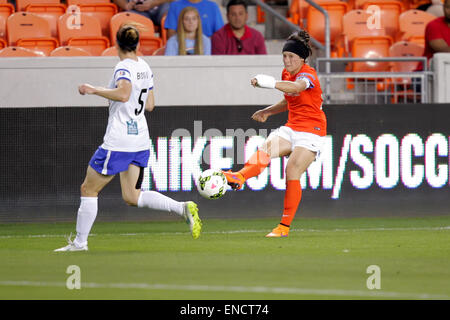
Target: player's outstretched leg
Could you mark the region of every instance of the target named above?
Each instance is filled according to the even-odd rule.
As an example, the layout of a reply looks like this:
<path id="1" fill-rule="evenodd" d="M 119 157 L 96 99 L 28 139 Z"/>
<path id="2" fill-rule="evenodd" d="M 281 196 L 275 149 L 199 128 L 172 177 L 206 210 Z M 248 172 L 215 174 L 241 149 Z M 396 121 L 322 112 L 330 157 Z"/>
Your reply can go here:
<path id="1" fill-rule="evenodd" d="M 245 164 L 243 168 L 237 172 L 233 172 L 229 171 L 227 172 L 223 171 L 228 183 L 232 188 L 237 190 L 241 189 L 246 180 L 250 178 L 254 177 L 258 175 L 268 166 L 270 162 L 270 158 L 269 154 L 261 150 L 257 150 L 250 158 Z"/>
<path id="2" fill-rule="evenodd" d="M 183 217 L 189 225 L 191 233 L 193 238 L 196 239 L 200 236 L 202 225 L 200 218 L 199 218 L 197 205 L 193 201 L 184 202 L 180 202 L 172 199 L 158 192 L 154 191 L 141 191 L 137 202 L 137 206 L 142 208 L 144 207 L 152 209 L 175 213 Z"/>
<path id="3" fill-rule="evenodd" d="M 233 172 L 230 170 L 228 171 L 222 171 L 222 172 L 225 176 L 227 180 L 228 185 L 230 185 L 232 189 L 237 190 L 241 189 L 243 184 L 244 184 L 246 179 L 244 177 L 240 172 Z"/>

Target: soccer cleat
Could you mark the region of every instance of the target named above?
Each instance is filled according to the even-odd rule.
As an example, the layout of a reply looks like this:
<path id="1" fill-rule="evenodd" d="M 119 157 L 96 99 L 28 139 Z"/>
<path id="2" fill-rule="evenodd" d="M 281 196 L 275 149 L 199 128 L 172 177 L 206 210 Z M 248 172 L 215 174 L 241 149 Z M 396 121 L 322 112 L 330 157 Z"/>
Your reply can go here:
<path id="1" fill-rule="evenodd" d="M 68 240 L 68 245 L 64 247 L 57 249 L 54 250 L 54 252 L 67 252 L 84 251 L 88 251 L 88 248 L 87 243 L 83 245 L 80 246 L 75 243 L 75 242 L 71 240 L 71 235 L 70 235 L 67 240 Z"/>
<path id="2" fill-rule="evenodd" d="M 288 227 L 280 224 L 275 228 L 268 234 L 264 237 L 287 237 L 289 233 L 289 227 Z"/>
<path id="3" fill-rule="evenodd" d="M 201 231 L 202 227 L 202 223 L 200 218 L 198 214 L 198 209 L 197 204 L 191 201 L 187 201 L 189 202 L 185 202 L 184 207 L 183 217 L 186 219 L 186 223 L 189 224 L 191 233 L 193 238 L 194 239 L 195 239 L 199 238 Z"/>
<path id="4" fill-rule="evenodd" d="M 243 184 L 245 183 L 245 179 L 241 173 L 237 172 L 233 172 L 230 170 L 226 172 L 224 171 L 222 171 L 226 178 L 228 183 L 228 185 L 230 185 L 232 189 L 237 190 L 241 189 Z"/>

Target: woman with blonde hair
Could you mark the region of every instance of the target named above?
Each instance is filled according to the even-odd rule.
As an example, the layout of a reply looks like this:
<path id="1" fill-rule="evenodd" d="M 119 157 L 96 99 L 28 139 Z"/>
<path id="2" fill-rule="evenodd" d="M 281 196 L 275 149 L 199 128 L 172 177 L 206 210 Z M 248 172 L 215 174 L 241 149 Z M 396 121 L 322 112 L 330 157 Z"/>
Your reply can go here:
<path id="1" fill-rule="evenodd" d="M 181 11 L 178 18 L 178 24 L 177 33 L 167 40 L 165 52 L 165 56 L 184 55 L 211 55 L 211 40 L 203 34 L 201 20 L 198 10 L 193 7 L 188 6 Z"/>

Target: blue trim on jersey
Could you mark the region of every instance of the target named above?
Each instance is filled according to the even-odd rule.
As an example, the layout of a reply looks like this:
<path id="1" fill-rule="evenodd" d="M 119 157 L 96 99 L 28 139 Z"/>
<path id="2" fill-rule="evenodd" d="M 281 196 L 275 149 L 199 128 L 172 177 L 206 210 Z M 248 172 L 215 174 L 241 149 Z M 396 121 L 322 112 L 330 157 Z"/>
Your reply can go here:
<path id="1" fill-rule="evenodd" d="M 310 80 L 312 79 L 310 79 L 305 76 L 300 76 L 295 79 L 298 80 L 300 79 L 305 81 L 306 79 L 309 83 L 309 85 L 308 90 L 309 88 L 313 88 L 315 87 L 312 81 Z"/>
<path id="2" fill-rule="evenodd" d="M 153 88 L 154 87 L 150 87 L 149 90 L 152 90 Z"/>
<path id="3" fill-rule="evenodd" d="M 298 75 L 309 76 L 313 79 L 311 80 L 315 80 L 315 78 L 313 74 L 307 73 L 301 73 Z"/>
<path id="4" fill-rule="evenodd" d="M 106 175 L 114 175 L 120 172 L 127 171 L 130 164 L 143 168 L 147 167 L 149 158 L 150 152 L 149 150 L 140 151 L 136 152 L 126 152 L 112 151 L 104 149 L 99 147 L 94 154 L 90 160 L 89 165 L 96 171 L 101 174 Z"/>
<path id="5" fill-rule="evenodd" d="M 131 79 L 125 77 L 121 77 L 117 79 L 116 82 L 122 79 L 128 80 L 128 81 L 132 82 Z"/>
<path id="6" fill-rule="evenodd" d="M 304 79 L 308 79 L 310 83 L 310 88 L 314 88 L 315 87 L 313 83 L 313 82 L 315 79 L 314 75 L 313 75 L 309 73 L 301 73 L 297 76 L 296 80 L 303 78 Z"/>
<path id="7" fill-rule="evenodd" d="M 131 77 L 131 75 L 130 71 L 127 70 L 127 69 L 119 69 L 115 71 L 114 76 L 115 78 L 116 73 L 119 71 L 124 71 L 129 73 Z"/>

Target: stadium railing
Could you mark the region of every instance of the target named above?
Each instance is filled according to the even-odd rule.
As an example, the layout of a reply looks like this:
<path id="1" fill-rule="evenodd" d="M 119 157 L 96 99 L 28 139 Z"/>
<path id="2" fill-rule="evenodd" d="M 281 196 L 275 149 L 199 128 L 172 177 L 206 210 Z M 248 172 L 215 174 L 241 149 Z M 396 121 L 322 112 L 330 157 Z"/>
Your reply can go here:
<path id="1" fill-rule="evenodd" d="M 318 57 L 316 60 L 316 67 L 319 71 L 318 76 L 322 86 L 325 104 L 341 104 L 372 103 L 378 104 L 395 103 L 425 103 L 432 102 L 432 97 L 430 88 L 432 84 L 433 72 L 428 70 L 426 57 L 398 57 L 376 58 L 334 58 Z M 379 71 L 381 72 L 319 72 L 324 69 L 323 64 L 330 63 L 336 64 L 361 63 L 404 63 L 413 61 L 418 62 L 425 66 L 423 71 L 405 72 Z"/>

